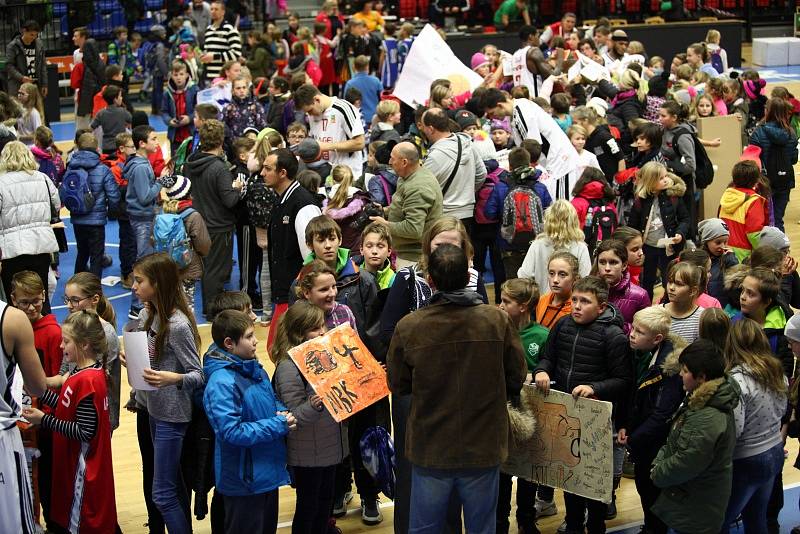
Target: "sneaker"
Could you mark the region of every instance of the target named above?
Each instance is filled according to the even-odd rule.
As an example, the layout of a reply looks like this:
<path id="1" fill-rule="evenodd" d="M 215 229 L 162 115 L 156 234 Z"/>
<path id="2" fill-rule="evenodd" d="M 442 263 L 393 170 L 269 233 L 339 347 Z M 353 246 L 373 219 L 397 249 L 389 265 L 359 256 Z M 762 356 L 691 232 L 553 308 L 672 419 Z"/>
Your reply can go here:
<path id="1" fill-rule="evenodd" d="M 133 280 L 132 273 L 129 273 L 128 275 L 122 278 L 121 283 L 122 287 L 129 290 L 132 288 Z"/>
<path id="2" fill-rule="evenodd" d="M 128 316 L 129 319 L 133 320 L 137 320 L 142 309 L 142 307 L 140 307 L 132 306 L 129 311 Z"/>
<path id="3" fill-rule="evenodd" d="M 617 515 L 617 510 L 615 502 L 616 498 L 615 494 L 612 494 L 612 502 L 608 504 L 607 509 L 606 520 L 613 520 Z"/>
<path id="4" fill-rule="evenodd" d="M 272 320 L 272 315 L 273 314 L 269 313 L 270 314 L 264 313 L 259 320 L 261 326 L 269 326 Z"/>
<path id="5" fill-rule="evenodd" d="M 537 518 L 552 516 L 558 514 L 557 506 L 554 500 L 548 501 L 542 500 L 537 497 L 535 504 Z"/>
<path id="6" fill-rule="evenodd" d="M 361 502 L 361 512 L 362 522 L 368 525 L 377 525 L 383 521 L 383 517 L 379 505 L 379 500 L 377 499 L 363 499 Z"/>
<path id="7" fill-rule="evenodd" d="M 336 498 L 334 502 L 333 513 L 332 515 L 337 518 L 342 517 L 347 514 L 347 504 L 352 500 L 353 496 L 352 492 L 347 491 L 343 496 Z"/>
<path id="8" fill-rule="evenodd" d="M 560 533 L 566 533 L 567 531 L 567 523 L 565 519 L 559 526 L 557 529 L 557 532 Z"/>
<path id="9" fill-rule="evenodd" d="M 552 515 L 556 515 L 558 512 L 558 508 L 555 500 L 549 501 L 545 501 L 536 496 L 536 517 L 548 517 Z"/>
<path id="10" fill-rule="evenodd" d="M 107 254 L 104 254 L 103 257 L 102 262 L 102 266 L 103 268 L 107 268 L 111 266 L 113 264 L 113 260 L 111 256 Z"/>

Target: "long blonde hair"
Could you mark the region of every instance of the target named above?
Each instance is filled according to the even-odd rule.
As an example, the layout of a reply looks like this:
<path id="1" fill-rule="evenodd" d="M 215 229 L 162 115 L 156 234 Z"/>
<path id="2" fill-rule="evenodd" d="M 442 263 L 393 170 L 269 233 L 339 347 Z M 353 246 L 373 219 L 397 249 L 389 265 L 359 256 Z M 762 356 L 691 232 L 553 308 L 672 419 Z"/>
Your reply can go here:
<path id="1" fill-rule="evenodd" d="M 19 87 L 28 94 L 28 98 L 26 102 L 23 106 L 24 110 L 23 114 L 28 114 L 31 109 L 36 109 L 40 116 L 41 121 L 44 122 L 45 115 L 42 95 L 36 85 L 32 83 L 24 83 Z"/>
<path id="2" fill-rule="evenodd" d="M 549 239 L 552 243 L 555 250 L 567 248 L 572 243 L 578 241 L 583 241 L 585 237 L 580 225 L 576 211 L 573 205 L 568 201 L 564 199 L 558 199 L 544 213 L 543 227 L 544 231 L 537 236 L 537 239 Z"/>
<path id="3" fill-rule="evenodd" d="M 347 165 L 335 165 L 330 173 L 334 183 L 338 184 L 338 188 L 329 200 L 325 210 L 342 208 L 346 203 L 349 197 L 348 193 L 353 183 L 354 179 L 352 171 Z"/>
<path id="4" fill-rule="evenodd" d="M 761 326 L 756 322 L 747 318 L 743 318 L 732 325 L 728 335 L 724 353 L 726 357 L 728 371 L 737 366 L 741 366 L 744 373 L 750 376 L 766 389 L 785 394 L 787 390 L 783 368 L 777 357 L 773 354 L 768 340 Z"/>
<path id="5" fill-rule="evenodd" d="M 276 337 L 269 353 L 270 360 L 276 365 L 289 356 L 287 351 L 305 342 L 305 333 L 319 327 L 324 324 L 324 313 L 321 308 L 312 304 L 305 300 L 298 300 L 279 318 L 277 326 Z"/>

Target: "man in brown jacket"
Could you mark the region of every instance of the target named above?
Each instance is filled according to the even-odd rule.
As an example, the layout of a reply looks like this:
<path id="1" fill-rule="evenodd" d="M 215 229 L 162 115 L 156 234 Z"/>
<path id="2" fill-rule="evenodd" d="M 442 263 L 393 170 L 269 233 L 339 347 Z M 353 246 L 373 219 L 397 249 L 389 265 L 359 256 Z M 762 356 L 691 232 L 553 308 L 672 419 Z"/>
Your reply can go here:
<path id="1" fill-rule="evenodd" d="M 507 458 L 508 422 L 506 399 L 509 394 L 518 394 L 526 375 L 526 367 L 519 336 L 512 326 L 507 315 L 497 308 L 483 304 L 479 296 L 466 288 L 468 280 L 468 261 L 462 248 L 451 245 L 441 245 L 430 255 L 428 272 L 436 291 L 428 306 L 408 315 L 397 324 L 387 357 L 388 383 L 393 394 L 412 395 L 411 411 L 406 428 L 405 452 L 412 465 L 412 480 L 409 531 L 438 532 L 442 529 L 450 496 L 455 490 L 463 506 L 466 532 L 494 532 L 499 466 Z"/>

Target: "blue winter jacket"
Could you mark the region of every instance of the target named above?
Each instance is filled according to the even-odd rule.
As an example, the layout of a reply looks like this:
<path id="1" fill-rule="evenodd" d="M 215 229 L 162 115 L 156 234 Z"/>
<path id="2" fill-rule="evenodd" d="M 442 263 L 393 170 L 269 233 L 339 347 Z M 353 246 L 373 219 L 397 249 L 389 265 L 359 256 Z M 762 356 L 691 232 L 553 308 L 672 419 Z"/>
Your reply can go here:
<path id="1" fill-rule="evenodd" d="M 79 168 L 85 169 L 88 174 L 88 184 L 91 192 L 95 199 L 95 203 L 90 213 L 85 215 L 71 215 L 72 224 L 98 226 L 105 226 L 107 222 L 107 213 L 109 208 L 113 209 L 117 207 L 121 198 L 120 190 L 109 167 L 100 162 L 100 156 L 96 151 L 80 150 L 73 154 L 68 163 L 67 170 Z"/>
<path id="2" fill-rule="evenodd" d="M 276 397 L 266 372 L 257 360 L 244 360 L 212 344 L 204 356 L 204 372 L 207 380 L 203 402 L 209 422 L 215 433 L 216 439 L 214 457 L 216 488 L 223 494 L 229 496 L 244 496 L 266 493 L 290 482 L 286 468 L 287 454 L 284 436 L 289 432 L 285 417 L 275 412 L 288 410 Z"/>
<path id="3" fill-rule="evenodd" d="M 126 196 L 128 216 L 138 219 L 151 219 L 155 217 L 156 202 L 162 186 L 155 179 L 155 175 L 148 159 L 139 155 L 135 155 L 127 160 L 123 168 L 123 176 L 128 182 L 128 186 Z"/>
<path id="4" fill-rule="evenodd" d="M 487 218 L 502 221 L 503 215 L 503 208 L 506 197 L 511 189 L 508 182 L 501 178 L 495 186 L 486 203 L 484 212 Z M 537 169 L 528 178 L 520 181 L 520 185 L 531 187 L 540 199 L 543 210 L 548 208 L 552 204 L 552 199 L 546 186 L 538 181 L 538 177 L 541 175 L 542 171 Z M 511 250 L 512 248 L 504 239 L 500 238 L 498 240 L 503 250 Z"/>
<path id="5" fill-rule="evenodd" d="M 172 118 L 176 118 L 176 109 L 174 95 L 176 87 L 170 79 L 165 88 L 162 104 L 161 111 L 162 118 L 167 126 Z M 194 113 L 194 108 L 196 104 L 198 88 L 190 79 L 185 89 L 186 107 L 185 114 L 191 119 L 188 125 L 190 133 L 193 135 L 195 130 L 193 119 Z M 167 137 L 171 143 L 174 139 L 177 128 L 172 126 L 168 126 Z"/>

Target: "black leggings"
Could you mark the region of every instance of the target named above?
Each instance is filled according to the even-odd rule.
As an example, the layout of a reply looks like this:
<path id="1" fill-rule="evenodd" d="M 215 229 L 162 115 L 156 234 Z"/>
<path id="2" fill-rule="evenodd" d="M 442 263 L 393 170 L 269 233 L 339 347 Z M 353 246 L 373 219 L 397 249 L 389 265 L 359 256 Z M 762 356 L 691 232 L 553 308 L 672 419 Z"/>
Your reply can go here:
<path id="1" fill-rule="evenodd" d="M 334 487 L 336 476 L 336 465 L 323 467 L 291 467 L 293 474 L 296 491 L 296 508 L 292 523 L 292 534 L 325 534 L 328 530 L 328 523 L 334 500 Z"/>
<path id="2" fill-rule="evenodd" d="M 643 248 L 645 258 L 641 276 L 641 287 L 645 289 L 652 301 L 656 276 L 659 270 L 661 274 L 661 283 L 662 287 L 666 288 L 667 280 L 667 266 L 669 262 L 674 256 L 667 256 L 666 249 L 644 245 Z"/>

